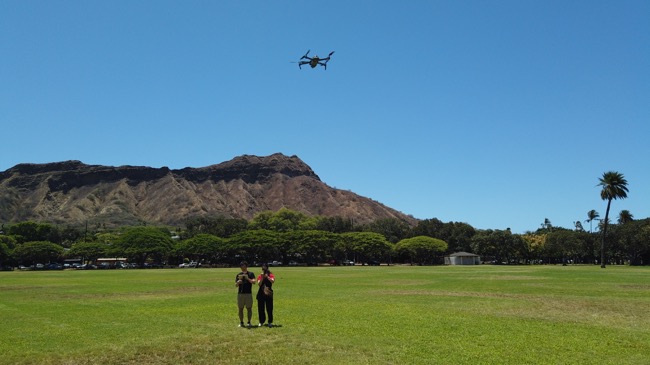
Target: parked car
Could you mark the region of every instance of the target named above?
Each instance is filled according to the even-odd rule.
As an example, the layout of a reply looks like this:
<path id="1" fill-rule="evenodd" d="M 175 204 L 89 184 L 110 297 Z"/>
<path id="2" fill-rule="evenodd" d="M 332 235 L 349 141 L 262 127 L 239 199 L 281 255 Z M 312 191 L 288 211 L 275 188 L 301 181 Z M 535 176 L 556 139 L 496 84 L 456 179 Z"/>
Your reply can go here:
<path id="1" fill-rule="evenodd" d="M 282 262 L 280 261 L 273 261 L 268 263 L 269 266 L 282 266 Z"/>
<path id="2" fill-rule="evenodd" d="M 295 261 L 293 260 L 289 262 L 288 265 L 291 266 L 298 266 L 298 263 Z"/>
<path id="3" fill-rule="evenodd" d="M 348 266 L 354 266 L 355 264 L 355 262 L 351 260 L 343 260 L 341 263 L 341 265 Z"/>

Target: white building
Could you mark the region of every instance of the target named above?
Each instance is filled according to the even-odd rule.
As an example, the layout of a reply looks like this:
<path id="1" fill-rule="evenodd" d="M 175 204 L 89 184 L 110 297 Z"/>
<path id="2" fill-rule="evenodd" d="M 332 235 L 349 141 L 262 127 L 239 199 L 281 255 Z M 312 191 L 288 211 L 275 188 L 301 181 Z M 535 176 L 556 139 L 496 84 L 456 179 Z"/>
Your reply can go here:
<path id="1" fill-rule="evenodd" d="M 471 253 L 463 252 L 457 252 L 445 257 L 445 265 L 480 265 L 481 261 L 480 260 L 480 256 Z"/>

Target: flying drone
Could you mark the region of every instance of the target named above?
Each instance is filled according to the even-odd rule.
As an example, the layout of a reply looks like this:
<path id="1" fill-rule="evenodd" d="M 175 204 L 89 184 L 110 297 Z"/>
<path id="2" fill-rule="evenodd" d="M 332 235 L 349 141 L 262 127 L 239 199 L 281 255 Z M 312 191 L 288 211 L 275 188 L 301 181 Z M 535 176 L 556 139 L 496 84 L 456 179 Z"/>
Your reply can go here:
<path id="1" fill-rule="evenodd" d="M 308 55 L 310 51 L 311 50 L 308 50 L 305 55 L 301 57 L 299 62 L 298 63 L 300 69 L 302 65 L 303 65 L 307 64 L 311 66 L 311 68 L 315 68 L 318 64 L 319 65 L 323 66 L 326 71 L 327 66 L 327 62 L 329 61 L 332 54 L 334 54 L 334 51 L 330 52 L 328 56 L 325 58 L 320 58 L 316 55 L 317 56 L 309 57 Z"/>

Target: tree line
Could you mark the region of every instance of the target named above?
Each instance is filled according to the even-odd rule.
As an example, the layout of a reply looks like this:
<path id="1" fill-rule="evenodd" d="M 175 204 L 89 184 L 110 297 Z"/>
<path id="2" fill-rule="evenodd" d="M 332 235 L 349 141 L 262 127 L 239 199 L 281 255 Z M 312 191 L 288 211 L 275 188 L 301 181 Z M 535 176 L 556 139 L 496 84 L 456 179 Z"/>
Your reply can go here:
<path id="1" fill-rule="evenodd" d="M 0 266 L 31 265 L 37 263 L 60 262 L 64 259 L 81 258 L 85 261 L 93 261 L 101 257 L 124 257 L 137 264 L 154 263 L 173 265 L 190 260 L 213 264 L 235 264 L 240 260 L 263 262 L 272 260 L 293 261 L 309 264 L 346 260 L 364 263 L 375 261 L 420 264 L 441 264 L 445 255 L 455 252 L 470 252 L 481 256 L 482 261 L 500 264 L 599 264 L 604 267 L 606 263 L 640 265 L 650 265 L 650 218 L 636 220 L 628 210 L 620 211 L 617 223 L 610 222 L 609 215 L 612 200 L 627 198 L 627 182 L 621 173 L 609 171 L 600 178 L 601 198 L 607 202 L 605 218 L 601 220 L 597 210 L 590 210 L 584 223 L 589 223 L 589 232 L 578 219 L 572 229 L 554 227 L 547 217 L 536 231 L 518 235 L 507 230 L 479 230 L 466 223 L 456 222 L 443 222 L 436 218 L 421 220 L 413 227 L 398 219 L 380 219 L 368 224 L 358 225 L 343 217 L 308 216 L 302 213 L 284 208 L 275 212 L 269 211 L 258 213 L 251 221 L 222 217 L 198 217 L 187 220 L 182 227 L 131 226 L 110 230 L 97 226 L 93 228 L 61 227 L 46 223 L 26 222 L 2 225 L 0 229 Z M 597 222 L 597 231 L 593 230 L 593 222 Z"/>
<path id="2" fill-rule="evenodd" d="M 61 228 L 47 223 L 25 222 L 2 226 L 0 237 L 0 265 L 30 265 L 79 258 L 91 262 L 102 257 L 124 257 L 140 266 L 149 263 L 174 265 L 187 261 L 232 265 L 241 260 L 264 262 L 274 260 L 285 262 L 294 261 L 307 264 L 347 260 L 363 263 L 374 261 L 419 264 L 440 264 L 446 254 L 462 251 L 479 254 L 483 261 L 499 264 L 536 264 L 599 263 L 601 232 L 590 232 L 583 229 L 569 229 L 553 226 L 547 218 L 542 226 L 534 232 L 517 234 L 507 230 L 477 230 L 467 223 L 451 222 L 445 223 L 436 218 L 423 220 L 413 227 L 397 219 L 382 219 L 366 225 L 354 225 L 351 220 L 340 217 L 309 217 L 297 211 L 282 209 L 276 212 L 264 212 L 257 215 L 250 221 L 220 217 L 201 217 L 188 220 L 183 228 L 144 226 L 123 227 L 112 230 L 103 229 L 87 232 L 83 229 Z M 635 220 L 631 219 L 610 225 L 607 234 L 609 263 L 643 265 L 650 263 L 650 219 Z"/>
<path id="3" fill-rule="evenodd" d="M 185 229 L 147 226 L 124 227 L 111 231 L 82 232 L 72 235 L 62 235 L 62 229 L 47 223 L 25 222 L 4 226 L 0 235 L 0 263 L 4 265 L 29 265 L 79 258 L 91 262 L 103 257 L 124 257 L 140 266 L 150 263 L 173 265 L 190 260 L 210 264 L 235 264 L 241 260 L 264 262 L 279 260 L 285 262 L 294 261 L 307 264 L 347 260 L 363 263 L 374 261 L 391 262 L 394 258 L 422 264 L 434 264 L 447 249 L 447 243 L 432 237 L 416 237 L 391 243 L 383 234 L 353 226 L 349 220 L 338 217 L 309 217 L 301 213 L 285 209 L 274 212 L 262 212 L 250 221 L 220 217 L 203 217 L 187 220 Z M 397 224 L 404 230 L 409 229 L 407 224 L 391 220 L 389 226 Z"/>

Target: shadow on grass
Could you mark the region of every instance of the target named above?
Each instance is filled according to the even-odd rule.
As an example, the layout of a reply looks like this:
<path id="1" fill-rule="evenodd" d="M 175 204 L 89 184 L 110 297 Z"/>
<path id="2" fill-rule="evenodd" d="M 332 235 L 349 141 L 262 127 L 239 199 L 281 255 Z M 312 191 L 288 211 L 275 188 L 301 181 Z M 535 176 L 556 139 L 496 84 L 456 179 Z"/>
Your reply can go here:
<path id="1" fill-rule="evenodd" d="M 277 328 L 281 328 L 284 326 L 280 324 L 273 324 L 271 328 L 266 325 L 259 326 L 255 325 L 251 327 L 242 327 L 243 329 L 252 330 L 263 329 L 267 329 L 271 330 Z"/>

